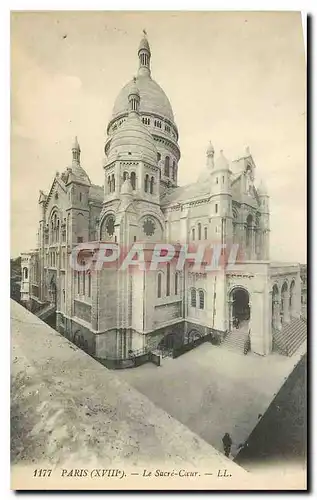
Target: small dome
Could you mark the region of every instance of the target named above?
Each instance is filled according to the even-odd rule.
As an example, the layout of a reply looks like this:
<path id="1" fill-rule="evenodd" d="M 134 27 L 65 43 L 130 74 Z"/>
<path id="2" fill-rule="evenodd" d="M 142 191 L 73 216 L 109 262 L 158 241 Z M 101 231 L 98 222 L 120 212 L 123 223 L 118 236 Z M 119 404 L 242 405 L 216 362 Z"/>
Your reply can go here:
<path id="1" fill-rule="evenodd" d="M 121 127 L 120 126 L 113 135 L 108 155 L 108 162 L 114 161 L 119 156 L 131 157 L 131 159 L 136 156 L 138 157 L 142 156 L 144 160 L 152 164 L 157 164 L 157 150 L 152 136 L 148 129 L 143 125 L 138 114 L 136 113 L 130 113 Z"/>
<path id="2" fill-rule="evenodd" d="M 132 195 L 133 193 L 132 186 L 129 178 L 126 178 L 122 185 L 120 192 L 121 195 Z"/>
<path id="3" fill-rule="evenodd" d="M 229 169 L 229 162 L 223 153 L 223 149 L 222 151 L 221 149 L 219 157 L 216 159 L 215 164 L 215 170 L 220 170 Z"/>
<path id="4" fill-rule="evenodd" d="M 213 155 L 214 153 L 214 148 L 211 142 L 212 141 L 210 141 L 206 152 L 207 156 Z"/>
<path id="5" fill-rule="evenodd" d="M 139 46 L 138 52 L 145 49 L 146 50 L 151 54 L 150 49 L 149 43 L 145 35 L 141 40 Z"/>

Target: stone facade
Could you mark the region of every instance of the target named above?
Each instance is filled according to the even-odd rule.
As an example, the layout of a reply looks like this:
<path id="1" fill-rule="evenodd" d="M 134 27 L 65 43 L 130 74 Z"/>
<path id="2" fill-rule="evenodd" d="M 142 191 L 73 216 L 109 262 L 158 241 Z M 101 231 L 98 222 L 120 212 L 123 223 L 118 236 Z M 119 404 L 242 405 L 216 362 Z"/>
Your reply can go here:
<path id="1" fill-rule="evenodd" d="M 56 173 L 49 194 L 40 193 L 39 202 L 40 216 L 38 234 L 38 249 L 22 256 L 21 299 L 43 305 L 51 303 L 56 305 L 57 329 L 84 349 L 98 357 L 123 358 L 146 347 L 155 348 L 167 334 L 183 339 L 212 332 L 221 339 L 232 329 L 239 313 L 249 332 L 252 350 L 262 356 L 272 351 L 272 332 L 301 313 L 299 264 L 274 264 L 269 262 L 269 197 L 263 181 L 256 188 L 254 159 L 248 147 L 240 158 L 230 162 L 221 150 L 217 156 L 211 143 L 206 151 L 206 166 L 196 183 L 178 187 L 178 165 L 181 155 L 178 143 L 178 130 L 169 100 L 159 85 L 152 79 L 150 66 L 151 50 L 145 37 L 139 47 L 139 70 L 137 76 L 122 89 L 115 103 L 112 117 L 108 125 L 104 161 L 104 187 L 94 185 L 80 162 L 81 149 L 76 138 L 72 147 L 72 163 L 62 174 Z M 70 263 L 71 252 L 78 244 L 101 241 L 116 243 L 125 250 L 135 243 L 141 243 L 151 249 L 155 243 L 166 242 L 182 245 L 239 245 L 239 260 L 233 268 L 224 266 L 216 272 L 195 271 L 190 265 L 179 271 L 174 261 L 156 270 L 119 270 L 114 266 L 88 272 L 74 270 Z"/>

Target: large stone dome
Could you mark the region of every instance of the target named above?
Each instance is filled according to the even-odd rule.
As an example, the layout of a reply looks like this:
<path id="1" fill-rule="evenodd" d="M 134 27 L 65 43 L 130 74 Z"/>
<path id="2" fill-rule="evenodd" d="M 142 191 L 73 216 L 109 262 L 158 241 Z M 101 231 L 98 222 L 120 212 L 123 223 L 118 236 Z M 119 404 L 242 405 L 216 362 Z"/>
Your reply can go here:
<path id="1" fill-rule="evenodd" d="M 162 88 L 152 79 L 150 75 L 138 75 L 136 79 L 136 84 L 139 90 L 141 102 L 140 103 L 140 113 L 151 113 L 156 114 L 168 119 L 174 123 L 174 117 L 171 105 L 168 98 Z M 128 111 L 128 96 L 134 83 L 132 79 L 121 90 L 115 101 L 112 114 L 112 119 Z"/>
<path id="2" fill-rule="evenodd" d="M 118 156 L 124 156 L 132 159 L 141 155 L 145 161 L 156 165 L 157 161 L 157 152 L 152 135 L 142 123 L 138 114 L 136 113 L 129 113 L 127 120 L 123 124 L 113 135 L 109 151 L 108 160 L 109 161 L 115 160 Z"/>

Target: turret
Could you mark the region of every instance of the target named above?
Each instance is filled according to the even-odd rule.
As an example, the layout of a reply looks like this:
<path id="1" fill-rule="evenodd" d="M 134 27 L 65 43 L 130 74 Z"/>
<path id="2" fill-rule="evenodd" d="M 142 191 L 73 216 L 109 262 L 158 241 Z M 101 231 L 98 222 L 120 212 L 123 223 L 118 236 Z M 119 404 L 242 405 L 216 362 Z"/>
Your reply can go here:
<path id="1" fill-rule="evenodd" d="M 67 225 L 67 242 L 69 246 L 77 243 L 84 242 L 89 240 L 89 193 L 91 182 L 86 172 L 80 162 L 80 156 L 81 150 L 76 136 L 72 145 L 72 163 L 70 167 L 68 167 L 65 179 L 65 183 L 67 187 L 68 194 Z"/>
<path id="2" fill-rule="evenodd" d="M 207 152 L 207 160 L 212 157 L 213 167 L 210 171 L 210 191 L 212 196 L 211 198 L 210 217 L 212 221 L 213 228 L 212 233 L 214 233 L 214 239 L 223 244 L 232 236 L 232 209 L 231 176 L 231 172 L 229 167 L 229 163 L 222 150 L 214 162 L 213 161 L 213 151 L 210 146 Z"/>
<path id="3" fill-rule="evenodd" d="M 262 253 L 261 258 L 265 260 L 269 259 L 269 244 L 270 222 L 270 218 L 269 197 L 267 188 L 264 182 L 262 180 L 257 190 L 259 201 L 259 209 L 261 213 L 260 221 L 261 237 L 261 245 Z"/>

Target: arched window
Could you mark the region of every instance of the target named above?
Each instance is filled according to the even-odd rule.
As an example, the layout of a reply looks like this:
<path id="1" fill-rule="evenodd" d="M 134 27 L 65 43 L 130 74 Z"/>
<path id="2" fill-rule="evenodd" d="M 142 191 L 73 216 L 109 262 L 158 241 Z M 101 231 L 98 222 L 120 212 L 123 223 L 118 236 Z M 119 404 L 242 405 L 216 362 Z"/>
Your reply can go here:
<path id="1" fill-rule="evenodd" d="M 192 240 L 195 241 L 195 228 L 193 228 L 192 231 Z"/>
<path id="2" fill-rule="evenodd" d="M 56 226 L 56 241 L 59 242 L 60 226 L 60 222 L 58 218 Z"/>
<path id="3" fill-rule="evenodd" d="M 125 181 L 129 176 L 128 172 L 126 170 L 123 174 L 123 181 Z"/>
<path id="4" fill-rule="evenodd" d="M 161 159 L 161 153 L 158 152 L 157 155 L 157 161 L 159 162 Z"/>
<path id="5" fill-rule="evenodd" d="M 115 178 L 114 174 L 112 174 L 111 181 L 111 191 L 114 192 L 115 190 Z"/>
<path id="6" fill-rule="evenodd" d="M 207 240 L 208 238 L 208 229 L 206 226 L 204 229 L 204 239 Z"/>
<path id="7" fill-rule="evenodd" d="M 216 177 L 216 184 L 218 184 L 218 177 Z"/>
<path id="8" fill-rule="evenodd" d="M 152 175 L 150 182 L 150 193 L 153 194 L 154 192 L 154 178 Z"/>
<path id="9" fill-rule="evenodd" d="M 196 291 L 193 287 L 191 290 L 191 307 L 196 307 Z"/>
<path id="10" fill-rule="evenodd" d="M 63 289 L 63 302 L 65 302 L 65 289 Z"/>
<path id="11" fill-rule="evenodd" d="M 218 213 L 218 205 L 216 202 L 215 207 L 215 213 Z"/>
<path id="12" fill-rule="evenodd" d="M 166 295 L 169 296 L 170 296 L 170 265 L 171 264 L 167 263 L 167 267 L 166 280 Z"/>
<path id="13" fill-rule="evenodd" d="M 201 240 L 201 223 L 198 223 L 198 240 Z"/>
<path id="14" fill-rule="evenodd" d="M 130 177 L 132 189 L 135 190 L 136 188 L 136 176 L 135 172 L 132 172 L 131 175 L 131 177 Z"/>
<path id="15" fill-rule="evenodd" d="M 147 173 L 144 180 L 144 191 L 147 192 L 148 192 L 149 179 L 149 175 Z"/>
<path id="16" fill-rule="evenodd" d="M 179 294 L 178 293 L 178 274 L 176 271 L 175 276 L 175 285 L 174 283 L 175 287 L 175 295 Z"/>
<path id="17" fill-rule="evenodd" d="M 160 298 L 161 298 L 162 290 L 161 291 L 162 279 L 162 274 L 160 273 L 158 274 L 157 289 L 157 297 Z"/>
<path id="18" fill-rule="evenodd" d="M 28 270 L 25 266 L 24 271 L 24 279 L 28 279 Z"/>
<path id="19" fill-rule="evenodd" d="M 204 301 L 205 303 L 204 296 L 204 292 L 203 290 L 199 290 L 199 309 L 204 309 Z"/>
<path id="20" fill-rule="evenodd" d="M 170 160 L 169 156 L 166 156 L 165 159 L 164 171 L 164 175 L 168 177 L 169 175 L 169 160 Z"/>

